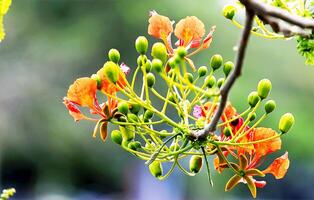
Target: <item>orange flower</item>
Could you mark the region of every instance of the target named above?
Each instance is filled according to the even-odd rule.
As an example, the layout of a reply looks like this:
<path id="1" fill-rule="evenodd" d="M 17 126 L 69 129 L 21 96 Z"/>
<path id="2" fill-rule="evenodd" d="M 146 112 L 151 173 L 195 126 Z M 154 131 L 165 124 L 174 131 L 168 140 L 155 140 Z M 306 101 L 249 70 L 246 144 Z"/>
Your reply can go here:
<path id="1" fill-rule="evenodd" d="M 284 177 L 289 167 L 290 162 L 288 156 L 288 152 L 285 152 L 285 154 L 278 158 L 274 160 L 272 164 L 266 169 L 262 172 L 266 174 L 269 173 L 270 173 L 274 175 L 276 179 L 280 179 Z"/>
<path id="2" fill-rule="evenodd" d="M 151 11 L 150 14 L 151 15 L 149 19 L 148 34 L 153 36 L 153 37 L 165 40 L 170 33 L 173 32 L 173 28 L 172 26 L 173 22 L 171 22 L 169 18 L 165 16 L 161 15 L 160 15 L 155 11 Z"/>
<path id="3" fill-rule="evenodd" d="M 67 94 L 67 100 L 68 100 L 80 106 L 93 108 L 94 107 L 94 103 L 96 99 L 97 83 L 96 81 L 90 78 L 86 77 L 82 78 L 80 78 L 75 81 L 69 88 Z"/>
<path id="4" fill-rule="evenodd" d="M 184 19 L 181 19 L 176 25 L 175 30 L 174 32 L 176 36 L 180 41 L 180 46 L 186 46 L 191 42 L 200 40 L 204 35 L 205 34 L 205 30 L 203 22 L 198 19 L 197 17 L 193 16 L 189 16 Z"/>

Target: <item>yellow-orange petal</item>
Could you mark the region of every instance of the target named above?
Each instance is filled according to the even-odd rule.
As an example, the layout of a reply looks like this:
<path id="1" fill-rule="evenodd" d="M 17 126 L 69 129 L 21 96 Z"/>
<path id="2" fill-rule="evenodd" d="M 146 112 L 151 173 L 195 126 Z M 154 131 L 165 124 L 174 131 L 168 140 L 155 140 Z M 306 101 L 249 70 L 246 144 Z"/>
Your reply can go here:
<path id="1" fill-rule="evenodd" d="M 290 162 L 288 156 L 288 152 L 285 152 L 285 154 L 278 158 L 274 160 L 272 164 L 265 170 L 262 172 L 266 174 L 269 173 L 270 173 L 274 175 L 276 179 L 280 179 L 284 177 L 289 167 Z"/>
<path id="2" fill-rule="evenodd" d="M 104 69 L 105 68 L 101 68 L 97 73 L 101 80 L 101 91 L 108 94 L 115 95 L 116 92 L 119 91 L 118 87 L 107 79 Z M 119 72 L 118 79 L 117 83 L 116 83 L 119 87 L 124 88 L 126 84 L 126 81 L 125 74 L 119 69 L 118 68 Z"/>
<path id="3" fill-rule="evenodd" d="M 148 34 L 156 38 L 163 39 L 167 37 L 173 30 L 172 23 L 168 17 L 161 15 L 154 11 L 152 11 L 151 14 L 151 16 L 148 21 L 149 23 L 148 30 Z"/>
<path id="4" fill-rule="evenodd" d="M 232 103 L 228 103 L 224 111 L 224 115 L 222 115 L 222 119 L 223 121 L 227 121 L 233 118 L 236 114 L 236 109 L 230 104 Z"/>
<path id="5" fill-rule="evenodd" d="M 255 155 L 259 158 L 266 155 L 281 149 L 281 140 L 278 136 L 278 138 L 255 144 L 254 145 L 254 151 Z M 252 140 L 255 141 L 262 140 L 275 136 L 279 135 L 278 134 L 277 132 L 269 128 L 265 128 L 261 127 L 260 128 L 256 128 L 252 130 Z"/>
<path id="6" fill-rule="evenodd" d="M 94 102 L 96 98 L 97 86 L 97 81 L 87 77 L 83 77 L 76 80 L 75 81 L 69 88 L 67 94 L 67 99 L 72 102 L 76 104 L 81 106 L 94 107 Z"/>
<path id="7" fill-rule="evenodd" d="M 184 41 L 184 45 L 186 45 L 191 41 L 200 39 L 204 36 L 205 32 L 205 27 L 202 21 L 197 18 L 198 17 L 193 16 L 189 16 L 185 18 L 180 20 L 176 25 L 174 32 L 176 37 Z"/>

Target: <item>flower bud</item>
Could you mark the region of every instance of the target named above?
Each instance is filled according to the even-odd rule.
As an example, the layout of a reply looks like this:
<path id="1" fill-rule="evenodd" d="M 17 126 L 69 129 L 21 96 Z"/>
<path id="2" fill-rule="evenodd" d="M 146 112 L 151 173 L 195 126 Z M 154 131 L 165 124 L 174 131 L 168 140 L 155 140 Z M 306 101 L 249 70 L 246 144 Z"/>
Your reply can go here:
<path id="1" fill-rule="evenodd" d="M 153 59 L 152 62 L 152 69 L 156 71 L 158 73 L 162 72 L 163 66 L 163 64 L 161 60 L 159 59 Z"/>
<path id="2" fill-rule="evenodd" d="M 97 83 L 97 89 L 101 89 L 101 79 L 99 75 L 97 74 L 93 74 L 91 77 L 91 79 L 95 80 Z"/>
<path id="3" fill-rule="evenodd" d="M 125 126 L 119 126 L 120 130 L 121 131 L 123 140 L 128 141 L 130 141 L 134 139 L 135 137 L 135 127 L 131 125 L 127 125 Z"/>
<path id="4" fill-rule="evenodd" d="M 192 74 L 190 73 L 185 73 L 184 76 L 184 78 L 190 82 L 191 83 L 195 82 L 194 81 L 194 78 Z"/>
<path id="5" fill-rule="evenodd" d="M 136 123 L 140 122 L 139 121 L 139 120 L 138 116 L 132 113 L 128 113 L 130 114 L 127 114 L 127 118 L 129 122 Z"/>
<path id="6" fill-rule="evenodd" d="M 128 148 L 129 148 L 136 151 L 136 150 L 141 148 L 141 143 L 138 141 L 133 141 L 128 144 Z"/>
<path id="7" fill-rule="evenodd" d="M 263 80 L 259 81 L 257 88 L 258 94 L 261 98 L 262 99 L 268 98 L 267 97 L 269 94 L 272 87 L 272 85 L 270 81 L 271 80 L 265 79 L 261 79 Z"/>
<path id="8" fill-rule="evenodd" d="M 159 161 L 155 161 L 153 162 L 149 165 L 149 169 L 152 175 L 157 178 L 161 176 L 162 176 L 163 172 L 162 166 L 160 162 Z"/>
<path id="9" fill-rule="evenodd" d="M 250 120 L 251 121 L 255 120 L 257 116 L 256 113 L 253 113 L 250 117 L 249 121 Z"/>
<path id="10" fill-rule="evenodd" d="M 210 61 L 210 65 L 214 71 L 215 70 L 216 70 L 220 68 L 223 62 L 223 59 L 221 55 L 217 54 L 213 56 L 212 56 Z"/>
<path id="11" fill-rule="evenodd" d="M 129 111 L 129 107 L 128 103 L 124 101 L 120 101 L 118 104 L 118 111 L 123 114 L 126 115 L 127 115 L 128 111 Z"/>
<path id="12" fill-rule="evenodd" d="M 177 94 L 173 93 L 175 94 L 170 94 L 169 99 L 168 97 L 169 101 L 170 101 L 174 103 L 176 103 L 178 99 L 177 96 Z"/>
<path id="13" fill-rule="evenodd" d="M 230 137 L 232 135 L 232 131 L 230 127 L 226 127 L 223 132 L 226 137 Z"/>
<path id="14" fill-rule="evenodd" d="M 248 96 L 248 102 L 251 107 L 255 107 L 256 105 L 260 100 L 260 98 L 257 92 L 255 91 L 251 92 Z"/>
<path id="15" fill-rule="evenodd" d="M 205 84 L 208 88 L 212 88 L 215 84 L 216 82 L 216 78 L 213 76 L 207 76 L 205 79 Z"/>
<path id="16" fill-rule="evenodd" d="M 136 39 L 135 43 L 135 47 L 138 53 L 142 55 L 143 55 L 147 52 L 148 46 L 148 39 L 147 41 L 146 37 L 142 36 L 140 36 Z"/>
<path id="17" fill-rule="evenodd" d="M 191 157 L 189 163 L 190 171 L 194 173 L 198 173 L 200 170 L 202 166 L 202 156 L 194 155 L 192 156 Z"/>
<path id="18" fill-rule="evenodd" d="M 155 77 L 153 73 L 149 73 L 146 75 L 147 81 L 147 86 L 151 88 L 152 88 L 155 83 Z"/>
<path id="19" fill-rule="evenodd" d="M 164 63 L 165 63 L 168 57 L 167 54 L 167 50 L 164 44 L 160 42 L 155 43 L 152 47 L 152 51 L 151 54 L 153 58 L 156 58 L 160 60 Z"/>
<path id="20" fill-rule="evenodd" d="M 273 112 L 276 107 L 276 104 L 274 100 L 270 100 L 266 102 L 264 106 L 264 107 L 266 114 L 268 114 L 272 112 Z"/>
<path id="21" fill-rule="evenodd" d="M 150 72 L 152 68 L 152 64 L 150 60 L 147 60 L 147 61 L 144 66 L 145 66 L 146 73 Z"/>
<path id="22" fill-rule="evenodd" d="M 144 114 L 144 119 L 148 120 L 152 118 L 154 114 L 151 110 L 146 110 Z"/>
<path id="23" fill-rule="evenodd" d="M 134 114 L 138 114 L 141 108 L 141 105 L 136 103 L 131 102 L 130 105 L 130 111 Z"/>
<path id="24" fill-rule="evenodd" d="M 220 88 L 224 83 L 225 79 L 223 78 L 219 78 L 217 82 L 217 86 Z"/>
<path id="25" fill-rule="evenodd" d="M 205 76 L 207 74 L 208 70 L 206 66 L 201 66 L 198 70 L 198 76 L 201 77 Z"/>
<path id="26" fill-rule="evenodd" d="M 122 143 L 123 138 L 122 137 L 122 133 L 118 130 L 113 130 L 111 133 L 111 140 L 115 143 L 119 145 L 123 144 Z"/>
<path id="27" fill-rule="evenodd" d="M 118 50 L 116 49 L 110 49 L 108 53 L 108 56 L 109 60 L 115 63 L 118 63 L 120 59 L 120 54 Z"/>
<path id="28" fill-rule="evenodd" d="M 138 66 L 144 66 L 147 61 L 148 60 L 146 55 L 140 55 L 139 57 L 138 55 L 137 62 Z"/>
<path id="29" fill-rule="evenodd" d="M 109 61 L 105 63 L 103 67 L 105 76 L 109 79 L 109 81 L 115 84 L 118 80 L 118 76 L 120 72 L 119 66 L 115 63 L 111 61 Z"/>
<path id="30" fill-rule="evenodd" d="M 279 130 L 283 133 L 287 133 L 293 125 L 295 121 L 294 118 L 294 117 L 291 113 L 287 113 L 285 114 L 280 118 L 279 125 Z"/>
<path id="31" fill-rule="evenodd" d="M 182 59 L 186 56 L 187 52 L 185 48 L 186 47 L 180 46 L 179 46 L 176 51 L 177 55 Z"/>
<path id="32" fill-rule="evenodd" d="M 223 71 L 226 77 L 228 76 L 234 67 L 234 66 L 233 62 L 229 61 L 228 60 L 225 64 L 224 62 Z"/>
<path id="33" fill-rule="evenodd" d="M 233 19 L 235 14 L 237 11 L 236 7 L 232 5 L 226 5 L 223 9 L 223 16 L 228 19 L 231 20 Z"/>
<path id="34" fill-rule="evenodd" d="M 173 57 L 171 57 L 168 61 L 168 65 L 173 69 L 178 65 L 176 59 Z"/>

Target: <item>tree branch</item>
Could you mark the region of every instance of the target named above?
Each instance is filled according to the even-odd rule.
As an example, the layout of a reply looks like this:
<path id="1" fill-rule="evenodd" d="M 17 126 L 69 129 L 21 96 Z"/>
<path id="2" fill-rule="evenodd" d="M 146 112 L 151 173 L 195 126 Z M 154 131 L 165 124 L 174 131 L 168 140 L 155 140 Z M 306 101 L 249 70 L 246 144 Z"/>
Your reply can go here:
<path id="1" fill-rule="evenodd" d="M 246 20 L 244 28 L 242 32 L 241 40 L 240 41 L 237 55 L 235 68 L 227 79 L 220 92 L 221 98 L 221 100 L 217 110 L 214 116 L 209 124 L 205 126 L 203 130 L 200 130 L 196 132 L 192 133 L 192 137 L 196 140 L 201 139 L 205 139 L 209 134 L 211 132 L 215 131 L 216 129 L 217 124 L 224 110 L 227 103 L 229 92 L 235 81 L 241 74 L 243 62 L 244 61 L 245 53 L 247 46 L 253 22 L 254 16 L 254 12 L 251 12 L 253 11 L 247 9 L 246 12 Z"/>

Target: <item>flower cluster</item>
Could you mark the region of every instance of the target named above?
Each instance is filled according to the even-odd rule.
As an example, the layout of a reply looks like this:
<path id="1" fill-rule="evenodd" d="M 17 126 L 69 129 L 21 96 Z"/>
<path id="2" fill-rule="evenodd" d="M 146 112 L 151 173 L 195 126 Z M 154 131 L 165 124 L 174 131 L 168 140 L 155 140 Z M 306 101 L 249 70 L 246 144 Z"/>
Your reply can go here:
<path id="1" fill-rule="evenodd" d="M 10 189 L 6 189 L 2 190 L 2 192 L 0 196 L 0 199 L 3 200 L 7 200 L 11 197 L 16 193 L 16 190 L 13 188 L 8 188 Z"/>
<path id="2" fill-rule="evenodd" d="M 12 0 L 0 0 L 0 42 L 4 39 L 5 35 L 3 24 L 3 19 L 5 15 L 9 9 L 9 8 L 11 4 Z"/>
<path id="3" fill-rule="evenodd" d="M 259 82 L 256 91 L 251 92 L 248 96 L 248 108 L 239 114 L 229 101 L 223 113 L 217 126 L 217 131 L 212 132 L 205 138 L 195 140 L 194 133 L 202 129 L 210 123 L 217 110 L 220 100 L 220 90 L 233 72 L 234 64 L 230 61 L 224 62 L 223 57 L 218 54 L 212 56 L 207 66 L 195 66 L 191 57 L 199 52 L 210 47 L 213 37 L 215 26 L 211 28 L 205 37 L 206 30 L 203 22 L 193 15 L 180 20 L 174 27 L 174 22 L 152 10 L 149 17 L 148 34 L 162 41 L 153 44 L 151 48 L 151 60 L 148 56 L 149 43 L 145 36 L 139 36 L 135 42 L 135 48 L 139 55 L 137 59 L 137 66 L 132 73 L 134 77 L 127 79 L 131 69 L 120 62 L 120 54 L 118 50 L 112 48 L 108 54 L 108 60 L 99 71 L 91 76 L 77 79 L 69 88 L 67 94 L 63 101 L 71 116 L 77 121 L 84 119 L 96 122 L 93 137 L 99 132 L 104 141 L 107 137 L 108 124 L 112 125 L 113 130 L 110 135 L 111 140 L 122 148 L 140 159 L 145 160 L 152 175 L 161 180 L 167 178 L 177 166 L 186 175 L 193 176 L 197 174 L 205 163 L 209 181 L 213 185 L 208 156 L 215 156 L 213 166 L 220 173 L 227 169 L 231 170 L 235 173 L 226 185 L 226 191 L 230 190 L 239 183 L 247 184 L 252 196 L 256 198 L 256 187 L 261 188 L 265 186 L 266 182 L 255 177 L 263 177 L 267 174 L 272 174 L 278 179 L 283 178 L 289 166 L 288 152 L 274 160 L 272 164 L 263 170 L 258 169 L 268 155 L 281 149 L 281 136 L 289 131 L 294 122 L 294 116 L 289 113 L 283 115 L 280 120 L 278 133 L 273 129 L 257 126 L 275 110 L 276 104 L 274 100 L 267 100 L 272 86 L 268 79 L 264 79 Z M 168 173 L 163 173 L 163 163 L 172 163 Z M 264 115 L 258 116 L 257 111 L 264 102 Z M 189 159 L 189 170 L 181 163 L 183 159 Z M 106 100 L 100 104 L 97 93 L 103 94 Z M 83 114 L 83 106 L 89 110 L 91 115 Z M 171 43 L 172 33 L 177 38 L 177 42 Z M 139 95 L 134 85 L 141 87 Z"/>

